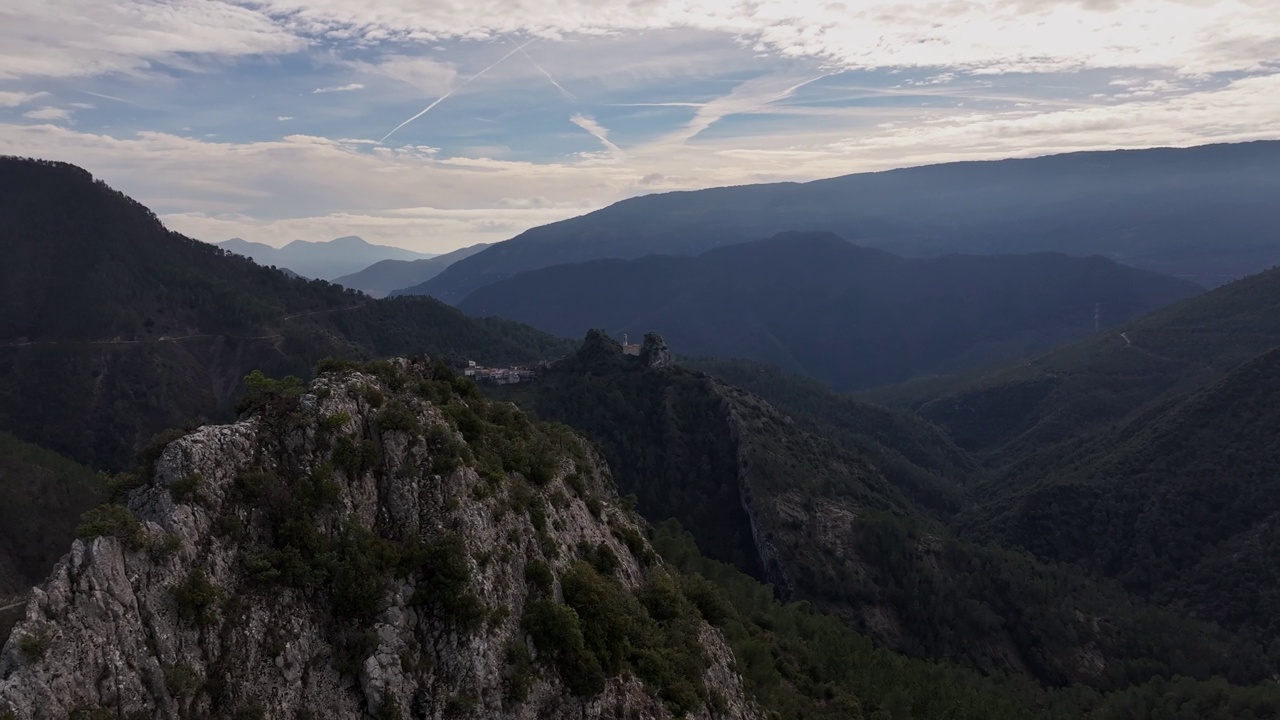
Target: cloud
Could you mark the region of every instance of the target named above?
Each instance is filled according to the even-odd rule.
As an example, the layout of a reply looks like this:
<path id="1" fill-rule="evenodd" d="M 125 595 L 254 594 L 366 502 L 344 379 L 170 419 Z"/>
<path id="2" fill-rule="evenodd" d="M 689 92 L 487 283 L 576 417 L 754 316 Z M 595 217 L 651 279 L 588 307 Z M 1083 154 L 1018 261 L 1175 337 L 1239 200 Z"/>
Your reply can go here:
<path id="1" fill-rule="evenodd" d="M 282 115 L 277 117 L 277 121 L 283 122 L 292 120 L 295 118 L 292 116 L 286 116 Z"/>
<path id="2" fill-rule="evenodd" d="M 448 39 L 483 39 L 515 34 L 557 40 L 583 36 L 608 36 L 632 32 L 692 29 L 731 35 L 749 47 L 781 57 L 813 59 L 833 68 L 947 67 L 990 72 L 1058 71 L 1092 67 L 1162 67 L 1193 73 L 1249 70 L 1280 57 L 1280 16 L 1271 0 L 863 0 L 856 2 L 797 3 L 792 0 L 754 0 L 748 3 L 719 0 L 551 0 L 535 3 L 505 0 L 479 4 L 465 0 L 384 0 L 355 4 L 342 0 L 261 0 L 264 9 L 291 27 L 371 40 L 433 43 Z"/>
<path id="3" fill-rule="evenodd" d="M 0 78 L 63 77 L 88 77 L 109 73 L 135 73 L 147 70 L 157 63 L 197 69 L 201 68 L 193 59 L 203 56 L 232 57 L 293 52 L 305 48 L 307 41 L 262 12 L 236 3 L 217 0 L 42 0 L 6 4 L 0 15 Z"/>
<path id="4" fill-rule="evenodd" d="M 449 65 L 431 59 L 399 54 L 385 55 L 374 62 L 356 61 L 349 64 L 352 69 L 365 74 L 384 77 L 410 86 L 423 94 L 438 94 L 447 91 L 457 74 L 456 69 Z M 354 89 L 353 85 L 364 87 L 356 82 L 344 87 Z"/>
<path id="5" fill-rule="evenodd" d="M 315 94 L 356 91 L 364 89 L 364 85 L 360 83 L 350 83 L 340 86 L 320 87 L 313 90 L 311 94 Z"/>
<path id="6" fill-rule="evenodd" d="M 24 117 L 37 120 L 43 120 L 60 121 L 69 119 L 72 113 L 68 110 L 50 106 L 46 106 L 38 109 L 22 113 Z"/>
<path id="7" fill-rule="evenodd" d="M 572 116 L 570 119 L 574 124 L 586 131 L 595 137 L 611 151 L 617 153 L 623 152 L 619 147 L 608 139 L 608 130 L 601 125 L 593 118 L 579 113 Z"/>
<path id="8" fill-rule="evenodd" d="M 49 125 L 0 125 L 0 153 L 71 159 L 153 208 L 177 229 L 202 239 L 218 240 L 237 235 L 272 242 L 356 234 L 381 242 L 432 251 L 509 238 L 526 228 L 583 213 L 637 193 L 748 183 L 814 179 L 855 172 L 962 159 L 986 159 L 1116 147 L 1188 146 L 1205 142 L 1277 138 L 1273 119 L 1280 116 L 1280 75 L 1243 78 L 1219 86 L 1194 89 L 1174 97 L 1123 98 L 1088 107 L 994 105 L 990 107 L 849 107 L 843 116 L 816 116 L 784 128 L 762 121 L 730 133 L 702 133 L 695 141 L 675 148 L 666 137 L 608 156 L 574 155 L 536 162 L 490 156 L 444 156 L 434 146 L 374 147 L 365 142 L 295 134 L 279 140 L 231 143 L 147 131 L 124 139 Z M 796 83 L 780 77 L 737 92 L 735 103 L 774 96 Z M 789 115 L 775 122 L 795 122 Z"/>
<path id="9" fill-rule="evenodd" d="M 27 103 L 31 101 L 48 95 L 48 92 L 39 92 L 29 93 L 10 91 L 0 91 L 0 107 L 16 107 Z"/>

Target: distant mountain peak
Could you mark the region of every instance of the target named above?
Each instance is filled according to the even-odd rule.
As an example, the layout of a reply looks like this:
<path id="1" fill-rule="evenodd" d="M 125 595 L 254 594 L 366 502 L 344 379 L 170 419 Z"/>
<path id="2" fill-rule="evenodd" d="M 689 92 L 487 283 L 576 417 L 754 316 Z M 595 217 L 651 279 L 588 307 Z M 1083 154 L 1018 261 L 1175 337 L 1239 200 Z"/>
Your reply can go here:
<path id="1" fill-rule="evenodd" d="M 346 236 L 327 241 L 312 241 L 297 239 L 280 248 L 235 237 L 217 244 L 221 247 L 249 257 L 260 264 L 288 269 L 302 276 L 329 280 L 355 273 L 383 260 L 410 260 L 429 259 L 437 256 L 391 246 L 372 244 L 357 236 Z"/>

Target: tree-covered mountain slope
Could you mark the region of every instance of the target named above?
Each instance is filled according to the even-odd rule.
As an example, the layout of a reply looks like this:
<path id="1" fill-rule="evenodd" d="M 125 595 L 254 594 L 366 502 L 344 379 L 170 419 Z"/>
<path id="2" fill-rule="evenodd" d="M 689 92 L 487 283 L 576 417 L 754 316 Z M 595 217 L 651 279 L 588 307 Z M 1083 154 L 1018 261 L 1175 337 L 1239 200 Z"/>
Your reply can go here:
<path id="1" fill-rule="evenodd" d="M 427 283 L 421 291 L 456 305 L 479 287 L 537 268 L 607 258 L 638 258 L 653 254 L 695 255 L 716 247 L 765 238 L 784 231 L 830 231 L 863 245 L 909 256 L 938 256 L 950 253 L 992 254 L 1054 251 L 1078 255 L 1102 254 L 1118 262 L 1189 279 L 1209 288 L 1278 264 L 1280 249 L 1274 228 L 1280 223 L 1280 142 L 1270 141 L 1195 147 L 1076 153 L 1028 159 L 954 163 L 845 176 L 806 183 L 777 183 L 658 194 L 629 199 L 583 216 L 532 229 L 456 264 Z"/>
<path id="2" fill-rule="evenodd" d="M 868 393 L 870 399 L 919 411 L 920 415 L 947 430 L 959 445 L 983 456 L 993 465 L 1013 462 L 1052 445 L 1117 423 L 1148 404 L 1189 392 L 1220 379 L 1234 368 L 1280 345 L 1280 270 L 1269 270 L 1171 306 L 1106 333 L 1000 370 L 913 382 Z"/>
<path id="3" fill-rule="evenodd" d="M 6 568 L 8 572 L 0 571 L 0 599 L 24 592 L 43 579 L 74 537 L 74 530 L 80 514 L 102 501 L 107 490 L 104 479 L 94 472 L 57 454 L 23 442 L 8 433 L 0 433 L 0 568 Z"/>
<path id="4" fill-rule="evenodd" d="M 1025 357 L 1088 335 L 1200 292 L 1192 283 L 1116 264 L 1101 257 L 1080 258 L 1059 254 L 972 256 L 908 259 L 853 245 L 830 233 L 785 233 L 766 240 L 717 249 L 695 257 L 655 256 L 632 261 L 606 260 L 535 270 L 480 288 L 459 305 L 468 315 L 508 317 L 560 336 L 579 336 L 594 327 L 616 334 L 656 329 L 688 354 L 749 358 L 815 377 L 847 391 Z"/>
<path id="5" fill-rule="evenodd" d="M 1159 404 L 1106 431 L 1073 439 L 1000 471 L 974 491 L 983 503 L 968 513 L 963 525 L 975 535 L 1028 550 L 1047 560 L 1075 563 L 1120 580 L 1133 592 L 1255 637 L 1262 647 L 1280 655 L 1280 458 L 1280 349 L 1245 364 L 1203 389 Z"/>
<path id="6" fill-rule="evenodd" d="M 699 607 L 710 607 L 735 654 L 747 691 L 780 720 L 847 720 L 851 718 L 944 718 L 1100 720 L 1160 719 L 1165 720 L 1231 720 L 1280 717 L 1280 697 L 1274 679 L 1250 686 L 1235 686 L 1220 677 L 1207 680 L 1150 678 L 1111 693 L 1077 685 L 1061 689 L 1046 689 L 1020 675 L 982 676 L 972 670 L 936 662 L 906 658 L 879 647 L 836 618 L 815 613 L 808 602 L 779 603 L 771 587 L 745 575 L 732 566 L 702 556 L 692 537 L 671 520 L 653 528 L 653 546 L 667 561 L 687 574 L 684 583 L 703 599 Z"/>
<path id="7" fill-rule="evenodd" d="M 921 428 L 918 441 L 900 443 L 907 451 L 875 450 L 883 436 L 854 420 L 858 405 L 843 409 L 845 420 L 829 423 L 815 416 L 797 422 L 762 400 L 706 375 L 672 365 L 659 339 L 648 337 L 639 357 L 631 357 L 603 333 L 591 333 L 578 353 L 552 365 L 535 383 L 494 390 L 542 416 L 570 425 L 600 445 L 622 493 L 636 494 L 638 510 L 653 523 L 675 516 L 693 535 L 705 553 L 770 583 L 783 598 L 808 600 L 819 611 L 835 614 L 887 646 L 918 656 L 953 659 L 988 672 L 1023 672 L 1051 685 L 1078 682 L 1104 688 L 1124 687 L 1159 675 L 1229 673 L 1237 680 L 1256 680 L 1267 672 L 1267 659 L 1235 650 L 1228 636 L 1191 619 L 1131 599 L 1114 583 L 1094 581 L 1070 567 L 1037 563 L 1031 557 L 958 539 L 943 522 L 957 507 L 965 478 L 947 476 L 944 467 L 962 465 L 963 453 L 943 451 L 936 430 L 909 419 L 896 424 L 899 433 Z M 840 428 L 829 436 L 822 427 Z"/>
<path id="8" fill-rule="evenodd" d="M 469 320 L 456 310 L 423 297 L 376 301 L 325 282 L 300 280 L 165 229 L 150 211 L 70 164 L 0 157 L 0 247 L 8 260 L 0 265 L 0 428 L 91 465 L 121 467 L 154 432 L 210 418 L 228 418 L 242 378 L 254 368 L 277 375 L 304 374 L 325 356 L 374 357 L 429 351 L 443 357 L 467 357 L 492 363 L 527 362 L 563 353 L 562 345 L 549 336 L 509 322 Z"/>

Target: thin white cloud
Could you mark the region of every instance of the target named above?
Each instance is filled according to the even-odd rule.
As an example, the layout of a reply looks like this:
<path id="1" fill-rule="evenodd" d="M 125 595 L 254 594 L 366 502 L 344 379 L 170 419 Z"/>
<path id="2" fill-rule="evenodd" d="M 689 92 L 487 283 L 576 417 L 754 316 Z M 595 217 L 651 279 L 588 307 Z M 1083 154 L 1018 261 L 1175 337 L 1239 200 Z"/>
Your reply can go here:
<path id="1" fill-rule="evenodd" d="M 49 106 L 45 106 L 38 109 L 23 113 L 24 117 L 37 120 L 62 121 L 69 119 L 72 113 L 66 109 Z"/>
<path id="2" fill-rule="evenodd" d="M 282 115 L 277 117 L 277 121 L 283 122 L 292 120 L 295 118 L 292 116 L 286 116 Z"/>
<path id="3" fill-rule="evenodd" d="M 723 0 L 551 0 L 536 3 L 508 0 L 479 4 L 466 0 L 384 0 L 355 4 L 342 0 L 262 0 L 263 7 L 292 27 L 341 33 L 349 37 L 431 42 L 452 38 L 485 38 L 513 34 L 553 39 L 644 31 L 692 29 L 729 34 L 763 52 L 790 58 L 811 58 L 839 68 L 942 67 L 991 72 L 1073 70 L 1088 67 L 1164 67 L 1191 73 L 1254 69 L 1280 56 L 1280 16 L 1273 0 L 1115 0 L 1111 2 L 1083 2 L 1076 0 L 860 0 L 856 2 L 800 3 L 789 0 L 754 0 L 748 3 Z"/>
<path id="4" fill-rule="evenodd" d="M 0 107 L 16 107 L 27 103 L 31 101 L 48 95 L 48 92 L 38 92 L 30 93 L 11 91 L 0 91 Z"/>
<path id="5" fill-rule="evenodd" d="M 96 97 L 134 106 L 143 107 L 138 103 L 127 99 L 92 91 L 84 90 L 80 90 L 81 93 Z"/>
<path id="6" fill-rule="evenodd" d="M 16 3 L 6 3 L 0 13 L 0 79 L 11 78 L 94 76 L 106 73 L 141 72 L 158 63 L 170 63 L 191 69 L 201 68 L 193 59 L 203 56 L 233 57 L 292 52 L 306 47 L 308 41 L 258 10 L 223 0 L 20 0 Z"/>
<path id="7" fill-rule="evenodd" d="M 579 113 L 572 116 L 570 119 L 573 123 L 595 137 L 611 151 L 617 153 L 623 153 L 622 149 L 608 139 L 608 130 L 599 123 L 593 118 Z"/>
<path id="8" fill-rule="evenodd" d="M 151 132 L 122 139 L 50 125 L 0 125 L 0 153 L 69 158 L 154 208 L 180 231 L 213 241 L 236 235 L 268 241 L 360 235 L 383 242 L 434 250 L 511 237 L 525 228 L 582 213 L 636 193 L 757 182 L 811 179 L 861 171 L 960 159 L 983 159 L 1101 148 L 1171 146 L 1280 137 L 1273 120 L 1280 115 L 1280 75 L 1242 78 L 1223 87 L 1194 90 L 1175 97 L 1133 98 L 1087 107 L 883 108 L 847 109 L 847 117 L 815 117 L 782 132 L 768 123 L 754 123 L 733 133 L 703 133 L 696 141 L 674 148 L 668 138 L 627 147 L 626 155 L 576 156 L 541 162 L 441 155 L 431 146 L 396 148 L 303 135 L 268 142 L 236 143 L 212 141 Z M 761 85 L 739 93 L 737 99 L 769 97 L 794 84 L 778 78 L 769 93 Z"/>
<path id="9" fill-rule="evenodd" d="M 332 93 L 341 92 L 349 92 L 364 89 L 365 85 L 360 83 L 350 83 L 345 85 L 324 87 L 320 87 L 313 90 L 312 94 Z"/>
<path id="10" fill-rule="evenodd" d="M 384 77 L 410 86 L 422 94 L 435 94 L 447 91 L 457 74 L 456 69 L 447 64 L 430 59 L 400 54 L 391 54 L 383 57 L 374 62 L 358 61 L 350 63 L 350 68 L 364 74 Z M 343 87 L 350 89 L 357 89 L 351 86 L 358 85 L 363 89 L 363 84 L 353 83 Z"/>

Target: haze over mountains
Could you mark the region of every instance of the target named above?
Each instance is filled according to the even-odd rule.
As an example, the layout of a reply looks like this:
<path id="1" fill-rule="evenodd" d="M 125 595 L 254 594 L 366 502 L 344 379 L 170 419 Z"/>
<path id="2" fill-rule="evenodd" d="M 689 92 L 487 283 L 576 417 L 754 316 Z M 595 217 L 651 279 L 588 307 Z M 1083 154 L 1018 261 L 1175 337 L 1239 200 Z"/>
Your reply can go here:
<path id="1" fill-rule="evenodd" d="M 605 258 L 633 259 L 653 254 L 696 255 L 714 247 L 756 240 L 787 231 L 829 231 L 860 245 L 907 256 L 930 257 L 952 253 L 983 254 L 1058 252 L 1082 256 L 1098 254 L 1128 265 L 1186 279 L 1210 288 L 1280 263 L 1280 204 L 1280 142 L 1263 141 L 1189 148 L 1076 153 L 1030 159 L 954 163 L 846 176 L 804 183 L 765 184 L 651 195 L 629 199 L 580 217 L 535 228 L 452 266 L 417 290 L 456 305 L 480 287 L 528 270 Z"/>
<path id="2" fill-rule="evenodd" d="M 1059 254 L 1009 255 L 951 255 L 930 259 L 905 259 L 880 250 L 857 247 L 830 233 L 785 233 L 766 240 L 719 248 L 695 257 L 656 256 L 634 260 L 602 260 L 525 272 L 476 290 L 459 305 L 468 315 L 508 317 L 560 336 L 579 336 L 592 328 L 604 328 L 619 338 L 625 331 L 637 336 L 647 328 L 661 328 L 663 336 L 685 354 L 750 358 L 823 380 L 840 389 L 853 390 L 1022 357 L 1086 336 L 1198 293 L 1201 289 L 1189 282 L 1119 265 L 1101 257 L 1081 258 Z"/>
<path id="3" fill-rule="evenodd" d="M 315 241 L 295 240 L 280 248 L 236 238 L 214 243 L 224 249 L 250 258 L 262 265 L 286 269 L 304 277 L 330 280 L 359 271 L 383 260 L 397 260 L 406 261 L 430 259 L 437 256 L 389 246 L 371 244 L 356 236 L 347 236 L 328 241 Z"/>
<path id="4" fill-rule="evenodd" d="M 429 258 L 413 260 L 388 259 L 377 262 L 357 272 L 333 278 L 336 284 L 359 290 L 375 298 L 383 297 L 393 294 L 419 294 L 412 289 L 437 275 L 453 263 L 486 249 L 490 244 L 478 244 Z"/>

